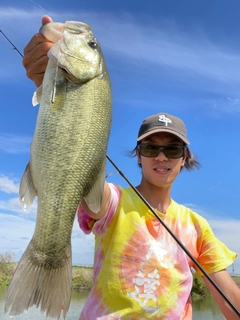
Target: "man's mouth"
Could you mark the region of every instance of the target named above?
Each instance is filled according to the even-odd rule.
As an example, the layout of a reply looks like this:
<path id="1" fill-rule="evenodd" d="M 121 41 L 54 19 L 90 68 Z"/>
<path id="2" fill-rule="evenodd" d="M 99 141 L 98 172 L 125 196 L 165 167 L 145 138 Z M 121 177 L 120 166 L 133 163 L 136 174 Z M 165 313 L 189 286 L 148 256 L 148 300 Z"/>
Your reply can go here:
<path id="1" fill-rule="evenodd" d="M 168 168 L 155 168 L 154 170 L 160 173 L 165 173 L 171 170 Z"/>

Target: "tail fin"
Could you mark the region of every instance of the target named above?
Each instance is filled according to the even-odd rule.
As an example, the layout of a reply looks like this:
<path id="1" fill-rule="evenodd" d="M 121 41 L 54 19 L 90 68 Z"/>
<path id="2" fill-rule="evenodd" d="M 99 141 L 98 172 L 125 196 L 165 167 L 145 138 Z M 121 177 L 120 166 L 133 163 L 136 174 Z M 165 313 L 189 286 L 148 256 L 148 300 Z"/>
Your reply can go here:
<path id="1" fill-rule="evenodd" d="M 5 301 L 5 313 L 9 312 L 9 316 L 15 316 L 24 312 L 29 308 L 34 305 L 41 308 L 41 313 L 46 312 L 46 317 L 56 319 L 60 319 L 61 311 L 64 320 L 70 305 L 71 295 L 72 267 L 71 262 L 71 253 L 69 256 L 58 268 L 51 268 L 51 265 L 36 265 L 36 258 L 34 262 L 32 251 L 29 246 L 24 253 L 15 271 L 7 291 Z M 71 244 L 68 252 L 71 252 Z"/>

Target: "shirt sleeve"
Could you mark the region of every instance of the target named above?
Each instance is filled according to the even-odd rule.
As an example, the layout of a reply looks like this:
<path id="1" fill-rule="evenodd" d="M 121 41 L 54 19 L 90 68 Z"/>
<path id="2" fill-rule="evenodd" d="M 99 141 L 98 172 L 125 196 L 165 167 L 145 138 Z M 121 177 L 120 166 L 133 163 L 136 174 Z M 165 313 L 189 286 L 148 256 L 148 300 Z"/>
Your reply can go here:
<path id="1" fill-rule="evenodd" d="M 198 245 L 198 249 L 199 255 L 197 259 L 199 263 L 208 274 L 220 271 L 230 266 L 234 261 L 237 256 L 236 253 L 228 249 L 226 245 L 222 243 L 219 239 L 216 238 L 211 228 L 206 220 L 204 218 L 204 222 L 201 223 L 201 229 L 199 230 Z M 198 276 L 203 276 L 203 273 L 196 267 L 194 267 L 196 271 Z"/>
<path id="2" fill-rule="evenodd" d="M 111 192 L 111 196 L 108 208 L 105 215 L 100 219 L 96 220 L 88 216 L 88 215 L 84 210 L 81 204 L 79 205 L 77 213 L 78 221 L 80 227 L 85 234 L 90 234 L 92 231 L 95 235 L 104 233 L 105 230 L 111 221 L 113 217 L 120 199 L 120 190 L 118 186 L 113 184 L 109 183 L 110 190 Z"/>

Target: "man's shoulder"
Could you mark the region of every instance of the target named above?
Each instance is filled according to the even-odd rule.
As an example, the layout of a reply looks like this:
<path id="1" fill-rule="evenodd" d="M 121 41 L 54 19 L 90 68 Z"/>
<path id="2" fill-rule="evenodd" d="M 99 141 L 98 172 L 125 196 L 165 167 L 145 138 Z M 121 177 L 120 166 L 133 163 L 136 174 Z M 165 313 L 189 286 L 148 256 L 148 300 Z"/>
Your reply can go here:
<path id="1" fill-rule="evenodd" d="M 192 206 L 188 204 L 180 204 L 175 201 L 172 199 L 171 198 L 172 211 L 177 212 L 182 216 L 185 217 L 187 216 L 191 218 L 191 219 L 200 220 L 206 220 L 203 216 L 198 213 L 197 210 L 196 206 Z"/>

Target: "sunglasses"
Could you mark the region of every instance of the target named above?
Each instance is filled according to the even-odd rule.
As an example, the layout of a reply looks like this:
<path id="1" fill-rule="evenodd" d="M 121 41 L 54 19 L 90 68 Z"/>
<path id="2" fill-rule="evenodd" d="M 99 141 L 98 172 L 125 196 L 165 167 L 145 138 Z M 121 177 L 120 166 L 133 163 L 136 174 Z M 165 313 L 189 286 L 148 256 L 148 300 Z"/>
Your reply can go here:
<path id="1" fill-rule="evenodd" d="M 176 159 L 184 156 L 186 151 L 186 146 L 182 145 L 175 144 L 171 144 L 164 146 L 160 146 L 160 145 L 148 142 L 144 143 L 142 143 L 137 146 L 137 150 L 139 150 L 140 154 L 145 157 L 156 157 L 162 150 L 164 154 L 167 158 L 169 158 Z"/>

